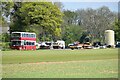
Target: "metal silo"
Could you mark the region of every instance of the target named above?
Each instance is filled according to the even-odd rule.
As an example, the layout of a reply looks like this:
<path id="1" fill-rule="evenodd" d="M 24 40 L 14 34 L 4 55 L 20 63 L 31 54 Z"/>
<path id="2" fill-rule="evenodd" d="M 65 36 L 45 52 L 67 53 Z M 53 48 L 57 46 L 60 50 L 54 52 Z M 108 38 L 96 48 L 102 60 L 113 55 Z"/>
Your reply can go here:
<path id="1" fill-rule="evenodd" d="M 115 42 L 114 31 L 112 30 L 106 30 L 105 33 L 105 41 L 106 45 L 110 46 L 108 45 L 112 46 L 115 46 Z"/>

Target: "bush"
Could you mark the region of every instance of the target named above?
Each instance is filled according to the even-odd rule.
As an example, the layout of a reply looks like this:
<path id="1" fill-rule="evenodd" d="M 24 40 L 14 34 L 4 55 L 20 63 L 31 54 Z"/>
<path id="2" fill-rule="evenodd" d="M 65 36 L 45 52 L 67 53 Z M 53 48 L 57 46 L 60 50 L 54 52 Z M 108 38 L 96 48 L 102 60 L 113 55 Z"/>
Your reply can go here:
<path id="1" fill-rule="evenodd" d="M 11 50 L 10 47 L 10 42 L 3 42 L 2 45 L 2 51 Z"/>
<path id="2" fill-rule="evenodd" d="M 2 38 L 2 42 L 9 42 L 10 40 L 10 34 L 6 33 L 2 33 L 1 38 Z"/>

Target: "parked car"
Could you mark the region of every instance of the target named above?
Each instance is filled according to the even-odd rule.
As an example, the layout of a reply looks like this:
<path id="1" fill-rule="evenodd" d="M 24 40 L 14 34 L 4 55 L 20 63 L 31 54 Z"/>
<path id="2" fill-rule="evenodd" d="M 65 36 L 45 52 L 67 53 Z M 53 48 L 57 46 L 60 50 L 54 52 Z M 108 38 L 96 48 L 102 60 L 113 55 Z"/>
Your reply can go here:
<path id="1" fill-rule="evenodd" d="M 88 42 L 86 43 L 84 43 L 83 46 L 84 49 L 93 49 L 93 46 Z"/>
<path id="2" fill-rule="evenodd" d="M 116 42 L 116 48 L 120 48 L 120 42 Z"/>
<path id="3" fill-rule="evenodd" d="M 100 49 L 104 49 L 108 47 L 105 45 L 102 46 L 100 46 Z"/>
<path id="4" fill-rule="evenodd" d="M 81 49 L 83 45 L 84 44 L 80 44 L 77 40 L 76 42 L 69 44 L 68 45 L 69 48 L 73 50 L 74 49 Z"/>
<path id="5" fill-rule="evenodd" d="M 50 45 L 46 42 L 41 42 L 40 47 L 40 49 L 50 49 Z"/>

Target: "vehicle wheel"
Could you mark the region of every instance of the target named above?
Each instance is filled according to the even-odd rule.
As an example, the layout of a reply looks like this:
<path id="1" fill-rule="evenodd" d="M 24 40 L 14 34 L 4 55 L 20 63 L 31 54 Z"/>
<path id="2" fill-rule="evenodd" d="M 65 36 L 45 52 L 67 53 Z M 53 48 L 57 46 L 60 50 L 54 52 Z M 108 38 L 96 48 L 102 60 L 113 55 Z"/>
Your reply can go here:
<path id="1" fill-rule="evenodd" d="M 70 48 L 73 50 L 74 50 L 74 48 Z"/>

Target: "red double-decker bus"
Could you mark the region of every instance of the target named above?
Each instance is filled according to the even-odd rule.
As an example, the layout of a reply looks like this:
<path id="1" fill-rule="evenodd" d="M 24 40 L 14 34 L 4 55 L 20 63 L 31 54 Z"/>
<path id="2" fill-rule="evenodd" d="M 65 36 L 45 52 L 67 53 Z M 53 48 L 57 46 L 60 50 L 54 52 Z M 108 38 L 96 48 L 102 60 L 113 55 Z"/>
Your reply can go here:
<path id="1" fill-rule="evenodd" d="M 11 47 L 12 49 L 23 50 L 36 50 L 36 34 L 35 33 L 23 32 L 12 32 L 11 37 Z"/>

